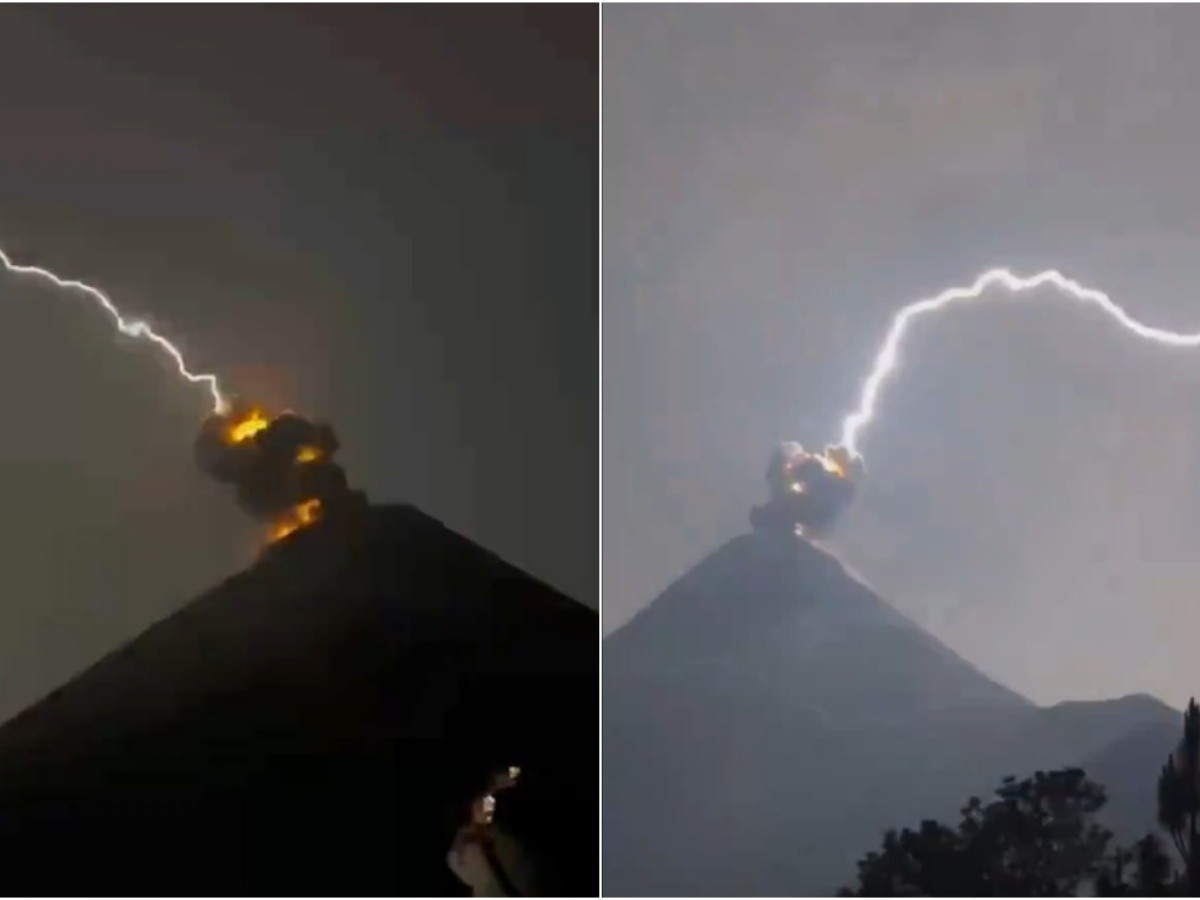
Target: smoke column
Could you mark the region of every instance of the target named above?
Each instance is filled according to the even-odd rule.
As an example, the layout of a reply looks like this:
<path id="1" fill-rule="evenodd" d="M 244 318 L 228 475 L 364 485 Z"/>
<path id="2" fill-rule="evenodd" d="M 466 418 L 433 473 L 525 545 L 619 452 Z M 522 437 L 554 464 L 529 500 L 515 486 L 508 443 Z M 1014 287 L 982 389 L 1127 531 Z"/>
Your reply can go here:
<path id="1" fill-rule="evenodd" d="M 968 287 L 953 287 L 933 297 L 917 301 L 901 309 L 894 318 L 890 329 L 875 359 L 871 370 L 862 387 L 858 408 L 844 419 L 840 444 L 855 456 L 859 456 L 858 443 L 861 432 L 875 418 L 880 391 L 887 380 L 898 367 L 901 344 L 912 322 L 923 315 L 938 312 L 950 305 L 978 301 L 990 287 L 1002 287 L 1013 293 L 1028 292 L 1044 286 L 1052 286 L 1074 299 L 1096 306 L 1128 331 L 1144 339 L 1172 347 L 1200 347 L 1200 333 L 1178 333 L 1147 325 L 1133 318 L 1106 294 L 1098 290 L 1086 287 L 1055 270 L 1047 270 L 1028 277 L 1020 277 L 1004 267 L 985 271 Z"/>
<path id="2" fill-rule="evenodd" d="M 75 290 L 83 293 L 96 302 L 111 316 L 120 332 L 134 338 L 149 340 L 170 356 L 179 374 L 190 383 L 206 384 L 213 401 L 213 412 L 218 414 L 226 411 L 229 405 L 220 391 L 216 375 L 211 374 L 196 374 L 189 371 L 178 348 L 167 339 L 153 330 L 148 324 L 140 320 L 127 321 L 110 299 L 99 289 L 81 281 L 64 279 L 50 271 L 40 267 L 14 264 L 5 252 L 0 248 L 0 263 L 8 273 L 25 276 L 33 276 L 65 290 Z"/>

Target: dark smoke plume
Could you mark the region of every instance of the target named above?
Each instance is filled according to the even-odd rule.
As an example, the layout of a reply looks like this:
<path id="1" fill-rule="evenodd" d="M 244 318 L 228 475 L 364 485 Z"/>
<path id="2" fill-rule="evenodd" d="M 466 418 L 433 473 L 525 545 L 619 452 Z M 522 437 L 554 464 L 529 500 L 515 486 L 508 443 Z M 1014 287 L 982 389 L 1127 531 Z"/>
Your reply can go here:
<path id="1" fill-rule="evenodd" d="M 350 490 L 344 470 L 332 459 L 340 444 L 330 425 L 315 423 L 287 411 L 272 419 L 243 401 L 235 401 L 227 412 L 210 416 L 203 425 L 195 443 L 195 457 L 200 468 L 219 481 L 235 486 L 240 506 L 256 518 L 282 525 L 294 519 L 300 525 L 364 501 L 360 492 Z M 303 515 L 298 512 L 302 507 L 309 511 Z M 279 536 L 294 529 L 286 528 Z"/>
<path id="2" fill-rule="evenodd" d="M 751 524 L 757 531 L 801 534 L 809 536 L 819 536 L 828 533 L 842 512 L 854 498 L 863 470 L 861 459 L 841 447 L 827 447 L 823 453 L 808 453 L 798 443 L 788 442 L 779 446 L 771 456 L 766 475 L 770 495 L 767 503 L 753 508 L 750 515 Z"/>

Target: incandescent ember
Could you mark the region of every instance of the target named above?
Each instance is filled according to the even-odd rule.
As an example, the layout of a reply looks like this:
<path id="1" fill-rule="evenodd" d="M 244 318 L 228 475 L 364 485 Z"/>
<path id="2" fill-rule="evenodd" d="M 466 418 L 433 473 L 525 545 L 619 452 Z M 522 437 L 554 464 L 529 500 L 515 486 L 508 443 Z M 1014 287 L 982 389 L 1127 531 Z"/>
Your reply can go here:
<path id="1" fill-rule="evenodd" d="M 209 475 L 236 488 L 239 504 L 251 515 L 270 524 L 268 540 L 277 541 L 328 516 L 331 512 L 364 502 L 361 493 L 350 489 L 343 469 L 332 459 L 340 445 L 331 427 L 286 411 L 272 418 L 263 408 L 235 400 L 225 412 L 211 415 L 203 425 L 195 443 L 196 462 Z"/>
<path id="2" fill-rule="evenodd" d="M 795 533 L 806 536 L 818 536 L 827 533 L 841 513 L 853 499 L 863 472 L 862 459 L 843 447 L 832 446 L 819 453 L 807 452 L 799 443 L 787 442 L 779 446 L 772 455 L 766 475 L 770 493 L 768 503 L 752 509 L 750 517 L 752 526 L 759 531 Z"/>

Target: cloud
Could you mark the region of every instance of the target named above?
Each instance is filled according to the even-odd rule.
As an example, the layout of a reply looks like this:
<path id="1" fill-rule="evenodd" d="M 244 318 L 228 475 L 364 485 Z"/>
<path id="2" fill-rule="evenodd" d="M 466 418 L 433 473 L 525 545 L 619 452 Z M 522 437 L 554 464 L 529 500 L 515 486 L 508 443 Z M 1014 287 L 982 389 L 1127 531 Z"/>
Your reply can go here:
<path id="1" fill-rule="evenodd" d="M 798 533 L 807 536 L 819 536 L 827 533 L 856 495 L 858 482 L 863 474 L 862 460 L 842 447 L 827 447 L 822 453 L 808 453 L 799 443 L 787 442 L 779 446 L 771 456 L 766 474 L 770 495 L 767 503 L 752 509 L 750 517 L 752 526 L 758 531 Z"/>

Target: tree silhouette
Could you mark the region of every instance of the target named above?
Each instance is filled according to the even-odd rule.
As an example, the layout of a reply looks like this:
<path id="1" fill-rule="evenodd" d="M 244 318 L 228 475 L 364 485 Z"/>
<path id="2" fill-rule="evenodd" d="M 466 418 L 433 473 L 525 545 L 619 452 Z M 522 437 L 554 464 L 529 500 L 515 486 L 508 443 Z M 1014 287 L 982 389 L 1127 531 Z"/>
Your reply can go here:
<path id="1" fill-rule="evenodd" d="M 859 884 L 857 890 L 845 889 L 840 896 L 931 896 L 980 895 L 981 873 L 972 867 L 959 834 L 934 820 L 924 820 L 916 831 L 906 828 L 899 832 L 891 829 L 885 834 L 881 851 L 868 853 L 859 863 Z"/>
<path id="2" fill-rule="evenodd" d="M 1200 812 L 1200 720 L 1200 709 L 1193 698 L 1189 702 L 1184 718 L 1184 735 L 1179 745 L 1169 757 L 1160 775 L 1158 783 L 1158 820 L 1170 835 L 1184 868 L 1188 893 L 1195 896 L 1200 890 L 1200 842 L 1197 837 L 1197 819 Z"/>
<path id="3" fill-rule="evenodd" d="M 1135 885 L 1139 896 L 1167 896 L 1172 890 L 1172 870 L 1171 861 L 1157 836 L 1153 834 L 1148 834 L 1135 844 L 1134 853 L 1137 875 Z"/>
<path id="4" fill-rule="evenodd" d="M 1157 836 L 1153 834 L 1148 834 L 1127 850 L 1119 848 L 1114 853 L 1112 864 L 1101 873 L 1096 882 L 1096 893 L 1100 896 L 1121 896 L 1160 897 L 1179 893 L 1182 885 L 1173 879 L 1171 861 Z"/>
<path id="5" fill-rule="evenodd" d="M 858 862 L 858 885 L 841 890 L 841 896 L 1071 896 L 1090 886 L 1101 896 L 1200 896 L 1200 710 L 1193 697 L 1185 711 L 1183 737 L 1162 768 L 1157 787 L 1157 816 L 1176 849 L 1182 871 L 1177 875 L 1167 851 L 1156 834 L 1148 834 L 1129 848 L 1118 848 L 1106 856 L 1112 834 L 1091 820 L 1106 802 L 1104 788 L 1088 779 L 1080 768 L 1038 773 L 1022 781 L 1006 777 L 996 792 L 997 799 L 985 805 L 975 796 L 965 805 L 957 831 L 932 820 L 923 821 L 917 830 L 887 831 L 881 850 L 870 852 Z"/>
<path id="6" fill-rule="evenodd" d="M 1076 895 L 1082 886 L 1094 883 L 1105 873 L 1104 858 L 1112 833 L 1091 821 L 1107 800 L 1102 787 L 1088 780 L 1081 768 L 1037 773 L 1021 782 L 1007 777 L 996 791 L 997 799 L 985 805 L 973 796 L 964 808 L 957 832 L 933 820 L 923 821 L 917 830 L 888 831 L 881 850 L 867 854 L 858 864 L 858 885 L 842 892 L 842 896 L 1051 896 Z"/>
<path id="7" fill-rule="evenodd" d="M 1127 879 L 1129 865 L 1132 861 L 1133 857 L 1132 851 L 1118 847 L 1114 852 L 1110 865 L 1102 866 L 1096 882 L 1096 892 L 1099 897 L 1132 896 L 1132 886 Z"/>

